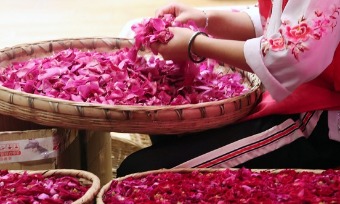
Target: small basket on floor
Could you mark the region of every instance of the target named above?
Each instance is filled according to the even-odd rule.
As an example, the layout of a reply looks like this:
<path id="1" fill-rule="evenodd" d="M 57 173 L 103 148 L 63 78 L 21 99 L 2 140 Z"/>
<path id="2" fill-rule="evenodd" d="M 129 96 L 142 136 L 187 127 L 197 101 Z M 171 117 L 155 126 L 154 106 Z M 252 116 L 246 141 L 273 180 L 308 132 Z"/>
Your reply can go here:
<path id="1" fill-rule="evenodd" d="M 127 134 L 115 133 L 111 133 L 111 137 L 112 157 L 112 168 L 113 178 L 117 177 L 116 176 L 116 171 L 119 166 L 124 159 L 129 155 L 143 148 L 147 147 L 151 145 L 151 141 L 149 137 L 149 135 L 143 134 Z"/>
<path id="2" fill-rule="evenodd" d="M 99 178 L 95 175 L 93 173 L 81 170 L 69 169 L 56 169 L 54 170 L 37 170 L 33 171 L 21 170 L 9 170 L 9 173 L 24 174 L 22 173 L 27 172 L 29 174 L 40 174 L 46 178 L 46 177 L 57 176 L 68 176 L 76 178 L 81 184 L 90 186 L 84 195 L 73 202 L 71 203 L 76 204 L 91 204 L 95 203 L 95 200 L 97 195 L 100 190 L 101 187 Z"/>

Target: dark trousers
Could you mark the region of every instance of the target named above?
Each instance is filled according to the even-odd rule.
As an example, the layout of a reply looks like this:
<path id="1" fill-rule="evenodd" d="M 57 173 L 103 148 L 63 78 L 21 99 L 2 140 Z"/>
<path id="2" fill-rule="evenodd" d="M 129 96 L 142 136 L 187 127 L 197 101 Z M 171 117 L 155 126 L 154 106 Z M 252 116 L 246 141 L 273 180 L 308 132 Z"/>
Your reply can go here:
<path id="1" fill-rule="evenodd" d="M 172 168 L 184 162 L 220 147 L 269 129 L 274 126 L 289 118 L 297 120 L 300 115 L 275 115 L 230 125 L 202 132 L 185 135 L 161 135 L 151 136 L 153 145 L 129 155 L 122 163 L 117 171 L 117 178 L 129 174 L 139 172 L 164 168 Z M 252 159 L 234 167 L 259 168 L 291 168 L 320 169 L 335 168 L 340 167 L 340 142 L 334 141 L 328 138 L 327 112 L 323 112 L 315 128 L 312 133 L 308 138 L 302 137 L 280 148 L 273 151 Z"/>

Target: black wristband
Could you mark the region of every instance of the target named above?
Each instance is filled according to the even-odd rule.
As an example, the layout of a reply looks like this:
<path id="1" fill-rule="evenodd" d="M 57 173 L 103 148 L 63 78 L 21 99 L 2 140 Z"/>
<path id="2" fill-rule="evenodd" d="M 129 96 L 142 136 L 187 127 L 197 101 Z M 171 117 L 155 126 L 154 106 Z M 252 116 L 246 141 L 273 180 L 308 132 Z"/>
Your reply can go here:
<path id="1" fill-rule="evenodd" d="M 189 41 L 188 48 L 188 55 L 191 61 L 195 63 L 199 63 L 205 60 L 207 58 L 203 57 L 200 57 L 193 53 L 192 54 L 191 48 L 192 50 L 192 45 L 194 41 L 197 36 L 203 34 L 201 35 L 209 36 L 205 33 L 200 31 L 196 32 L 195 32 L 192 36 Z"/>

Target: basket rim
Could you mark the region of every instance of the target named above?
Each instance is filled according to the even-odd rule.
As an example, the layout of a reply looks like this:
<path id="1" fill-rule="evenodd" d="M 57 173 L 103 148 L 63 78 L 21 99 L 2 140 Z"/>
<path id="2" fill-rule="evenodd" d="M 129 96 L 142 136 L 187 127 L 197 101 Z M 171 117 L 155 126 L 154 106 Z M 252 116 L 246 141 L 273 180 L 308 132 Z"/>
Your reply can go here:
<path id="1" fill-rule="evenodd" d="M 127 110 L 132 111 L 134 110 L 143 111 L 164 110 L 169 109 L 173 110 L 178 109 L 182 109 L 199 108 L 208 106 L 213 105 L 218 105 L 233 102 L 245 97 L 256 91 L 257 89 L 261 88 L 262 84 L 258 77 L 255 74 L 233 67 L 230 68 L 234 71 L 239 72 L 243 75 L 251 75 L 256 78 L 257 82 L 254 86 L 251 86 L 247 92 L 235 97 L 220 100 L 216 101 L 205 102 L 194 104 L 172 105 L 154 105 L 150 106 L 134 105 L 118 105 L 98 104 L 86 102 L 77 102 L 69 100 L 44 96 L 36 94 L 32 94 L 17 90 L 11 89 L 0 85 L 0 91 L 6 92 L 20 96 L 36 100 L 47 102 L 51 102 L 60 103 L 73 106 L 84 107 L 99 108 L 109 110 Z M 26 47 L 48 43 L 63 42 L 79 40 L 113 40 L 120 41 L 118 40 L 126 41 L 132 43 L 133 39 L 125 38 L 111 37 L 86 37 L 84 38 L 65 38 L 53 40 L 47 40 L 38 42 L 21 44 L 12 47 L 8 47 L 0 49 L 0 53 L 9 51 Z M 96 47 L 91 48 L 95 49 Z"/>
<path id="2" fill-rule="evenodd" d="M 112 181 L 121 181 L 127 178 L 132 177 L 138 178 L 152 173 L 174 172 L 188 172 L 199 171 L 210 172 L 223 171 L 227 169 L 233 170 L 237 170 L 240 168 L 177 168 L 167 169 L 163 168 L 165 169 L 150 170 L 143 172 L 141 172 L 129 174 L 125 176 L 113 179 L 107 183 L 103 185 L 97 195 L 96 199 L 96 203 L 99 204 L 104 204 L 102 198 L 111 185 Z M 320 169 L 299 169 L 289 168 L 290 169 L 300 172 L 306 171 L 316 173 L 321 173 L 326 170 Z M 287 169 L 250 169 L 251 171 L 256 172 L 265 171 L 269 171 L 273 173 L 279 172 L 283 170 L 287 170 L 288 168 Z"/>
<path id="3" fill-rule="evenodd" d="M 47 170 L 7 170 L 11 173 L 22 173 L 26 172 L 29 174 L 34 174 L 36 173 L 44 175 L 42 176 L 62 175 L 66 175 L 73 176 L 79 178 L 84 178 L 89 180 L 92 182 L 91 186 L 83 196 L 77 200 L 74 201 L 73 204 L 81 204 L 86 203 L 90 201 L 94 201 L 101 187 L 100 180 L 96 175 L 90 172 L 82 170 L 70 169 L 51 169 Z"/>

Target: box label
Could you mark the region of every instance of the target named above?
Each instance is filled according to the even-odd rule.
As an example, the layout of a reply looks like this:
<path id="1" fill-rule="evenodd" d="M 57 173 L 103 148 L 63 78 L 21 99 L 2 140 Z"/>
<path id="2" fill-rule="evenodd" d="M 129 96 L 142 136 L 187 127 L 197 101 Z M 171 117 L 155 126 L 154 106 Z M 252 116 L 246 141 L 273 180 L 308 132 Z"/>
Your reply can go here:
<path id="1" fill-rule="evenodd" d="M 0 141 L 0 163 L 5 163 L 20 162 L 40 160 L 45 159 L 52 158 L 56 158 L 58 153 L 57 147 L 53 145 L 53 137 L 47 137 L 43 138 L 27 139 L 22 140 L 4 141 Z"/>

